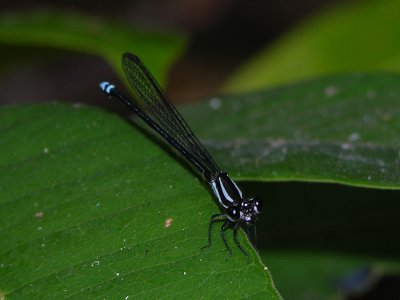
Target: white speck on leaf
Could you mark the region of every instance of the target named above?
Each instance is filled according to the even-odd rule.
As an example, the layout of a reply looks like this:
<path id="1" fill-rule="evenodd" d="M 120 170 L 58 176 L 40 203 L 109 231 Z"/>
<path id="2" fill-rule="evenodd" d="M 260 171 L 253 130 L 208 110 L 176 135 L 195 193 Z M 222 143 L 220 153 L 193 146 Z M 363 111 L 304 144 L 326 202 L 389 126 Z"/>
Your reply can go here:
<path id="1" fill-rule="evenodd" d="M 100 261 L 98 260 L 94 261 L 91 263 L 91 265 L 92 267 L 100 265 Z"/>
<path id="2" fill-rule="evenodd" d="M 324 93 L 326 96 L 331 97 L 335 96 L 337 94 L 338 90 L 339 89 L 335 86 L 329 86 L 325 88 Z"/>
<path id="3" fill-rule="evenodd" d="M 341 148 L 344 150 L 348 150 L 352 148 L 351 144 L 345 143 L 343 144 L 341 144 Z"/>
<path id="4" fill-rule="evenodd" d="M 219 98 L 215 97 L 214 97 L 209 100 L 209 105 L 212 109 L 216 110 L 220 108 L 221 106 L 221 100 Z"/>
<path id="5" fill-rule="evenodd" d="M 49 150 L 46 146 L 43 150 L 44 155 L 45 154 L 48 154 L 49 152 Z"/>
<path id="6" fill-rule="evenodd" d="M 348 140 L 351 142 L 352 142 L 356 141 L 360 139 L 360 134 L 358 132 L 354 132 L 352 133 L 348 136 Z"/>

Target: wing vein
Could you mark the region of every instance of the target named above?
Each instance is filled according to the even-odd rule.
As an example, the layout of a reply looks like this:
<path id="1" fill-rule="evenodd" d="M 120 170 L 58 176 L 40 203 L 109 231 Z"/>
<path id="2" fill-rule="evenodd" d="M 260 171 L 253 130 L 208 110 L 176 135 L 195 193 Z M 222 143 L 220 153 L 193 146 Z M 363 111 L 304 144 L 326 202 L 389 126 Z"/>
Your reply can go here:
<path id="1" fill-rule="evenodd" d="M 166 96 L 156 81 L 137 56 L 130 53 L 125 53 L 122 58 L 122 66 L 129 82 L 135 91 L 137 96 L 134 105 L 138 105 L 139 109 L 159 127 L 163 128 L 166 133 L 180 144 L 184 151 L 188 152 L 197 162 L 199 171 L 203 172 L 207 179 L 210 180 L 220 173 L 221 171 L 205 147 L 194 134 L 186 122 Z"/>

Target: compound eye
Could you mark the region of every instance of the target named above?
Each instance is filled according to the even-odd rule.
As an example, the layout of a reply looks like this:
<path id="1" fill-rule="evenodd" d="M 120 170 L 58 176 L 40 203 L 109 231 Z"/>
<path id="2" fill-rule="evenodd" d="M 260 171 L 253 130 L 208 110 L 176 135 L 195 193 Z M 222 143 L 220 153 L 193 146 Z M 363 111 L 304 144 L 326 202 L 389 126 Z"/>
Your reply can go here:
<path id="1" fill-rule="evenodd" d="M 232 220 L 232 221 L 236 221 L 240 219 L 240 211 L 238 207 L 234 206 L 233 207 L 229 207 L 227 210 L 227 214 L 228 218 Z"/>
<path id="2" fill-rule="evenodd" d="M 257 213 L 260 213 L 263 209 L 263 202 L 261 198 L 257 197 L 253 197 L 252 199 L 251 197 L 251 200 L 253 204 L 254 211 Z"/>

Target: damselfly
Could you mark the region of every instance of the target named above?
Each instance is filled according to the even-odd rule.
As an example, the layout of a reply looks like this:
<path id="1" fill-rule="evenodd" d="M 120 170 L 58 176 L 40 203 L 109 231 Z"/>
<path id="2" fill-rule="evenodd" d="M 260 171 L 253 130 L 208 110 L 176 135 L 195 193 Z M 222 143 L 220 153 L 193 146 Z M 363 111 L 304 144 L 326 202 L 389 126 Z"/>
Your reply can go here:
<path id="1" fill-rule="evenodd" d="M 223 213 L 213 214 L 209 223 L 208 236 L 208 244 L 204 247 L 210 247 L 213 224 L 217 222 L 224 222 L 221 227 L 221 235 L 224 243 L 230 254 L 232 253 L 225 236 L 225 231 L 229 228 L 233 228 L 233 237 L 234 241 L 241 251 L 248 257 L 248 253 L 238 240 L 238 229 L 242 228 L 248 233 L 251 228 L 255 237 L 255 222 L 262 208 L 262 201 L 256 197 L 245 197 L 239 187 L 227 174 L 220 169 L 204 146 L 194 134 L 186 122 L 166 96 L 162 89 L 138 57 L 130 53 L 125 53 L 122 57 L 122 66 L 126 76 L 137 96 L 134 102 L 129 99 L 112 84 L 108 82 L 101 82 L 100 87 L 109 97 L 113 97 L 124 103 L 146 123 L 159 134 L 184 157 L 188 160 L 195 169 L 200 172 L 209 185 Z"/>

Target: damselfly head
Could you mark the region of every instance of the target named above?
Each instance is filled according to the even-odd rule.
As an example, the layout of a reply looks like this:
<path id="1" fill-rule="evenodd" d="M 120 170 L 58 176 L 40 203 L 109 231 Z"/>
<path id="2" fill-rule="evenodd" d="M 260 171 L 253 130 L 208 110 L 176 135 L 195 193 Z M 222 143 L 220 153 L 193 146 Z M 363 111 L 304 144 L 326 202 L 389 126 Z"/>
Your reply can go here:
<path id="1" fill-rule="evenodd" d="M 244 199 L 241 204 L 240 215 L 240 220 L 248 226 L 252 226 L 255 222 L 257 219 L 259 213 L 261 212 L 262 208 L 262 201 L 260 198 L 256 197 L 249 197 L 251 198 Z"/>

